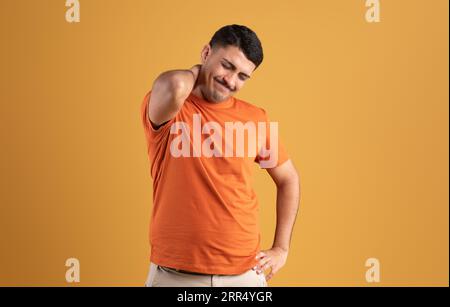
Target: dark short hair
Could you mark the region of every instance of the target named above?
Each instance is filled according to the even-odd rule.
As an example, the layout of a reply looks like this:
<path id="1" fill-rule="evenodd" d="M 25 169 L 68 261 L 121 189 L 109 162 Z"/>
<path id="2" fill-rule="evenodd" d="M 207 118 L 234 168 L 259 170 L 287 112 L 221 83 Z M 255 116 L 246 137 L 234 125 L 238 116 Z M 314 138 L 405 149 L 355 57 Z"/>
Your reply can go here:
<path id="1" fill-rule="evenodd" d="M 234 25 L 228 25 L 221 28 L 214 34 L 209 44 L 213 48 L 217 46 L 222 47 L 226 47 L 230 45 L 237 47 L 242 51 L 247 58 L 249 60 L 255 64 L 256 68 L 262 63 L 263 59 L 263 51 L 261 43 L 255 32 L 254 32 L 246 26 L 233 24 Z"/>

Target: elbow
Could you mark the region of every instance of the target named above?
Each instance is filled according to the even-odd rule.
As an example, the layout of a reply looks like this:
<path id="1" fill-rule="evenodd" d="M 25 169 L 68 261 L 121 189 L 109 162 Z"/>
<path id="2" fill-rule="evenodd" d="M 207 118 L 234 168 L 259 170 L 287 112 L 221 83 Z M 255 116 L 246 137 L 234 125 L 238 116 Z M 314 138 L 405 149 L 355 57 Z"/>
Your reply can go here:
<path id="1" fill-rule="evenodd" d="M 277 187 L 279 188 L 283 188 L 300 187 L 300 177 L 297 171 L 297 170 L 294 169 L 288 173 L 284 178 L 277 183 Z"/>
<path id="2" fill-rule="evenodd" d="M 173 100 L 177 101 L 179 100 L 183 100 L 187 97 L 188 93 L 188 85 L 187 85 L 185 80 L 179 76 L 174 74 L 169 76 L 168 76 L 166 81 L 167 91 L 171 93 Z"/>
<path id="3" fill-rule="evenodd" d="M 185 81 L 177 76 L 173 77 L 172 77 L 169 83 L 169 89 L 175 99 L 176 99 L 187 96 L 186 94 L 188 90 L 188 86 L 187 86 Z"/>
<path id="4" fill-rule="evenodd" d="M 297 171 L 298 170 L 294 170 L 291 175 L 289 180 L 291 185 L 294 185 L 299 187 L 300 185 L 300 177 Z"/>
<path id="5" fill-rule="evenodd" d="M 155 86 L 157 86 L 169 95 L 170 95 L 170 100 L 174 101 L 178 101 L 183 100 L 187 97 L 188 86 L 184 79 L 170 71 L 161 74 L 155 82 Z"/>

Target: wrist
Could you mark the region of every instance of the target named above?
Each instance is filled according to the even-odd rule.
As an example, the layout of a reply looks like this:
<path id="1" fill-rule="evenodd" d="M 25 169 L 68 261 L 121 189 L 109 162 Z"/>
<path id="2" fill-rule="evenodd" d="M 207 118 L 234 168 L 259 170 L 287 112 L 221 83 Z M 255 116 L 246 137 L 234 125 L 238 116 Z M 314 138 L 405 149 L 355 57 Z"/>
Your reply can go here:
<path id="1" fill-rule="evenodd" d="M 273 246 L 272 249 L 275 249 L 281 251 L 279 252 L 287 253 L 289 252 L 289 248 L 278 246 Z"/>

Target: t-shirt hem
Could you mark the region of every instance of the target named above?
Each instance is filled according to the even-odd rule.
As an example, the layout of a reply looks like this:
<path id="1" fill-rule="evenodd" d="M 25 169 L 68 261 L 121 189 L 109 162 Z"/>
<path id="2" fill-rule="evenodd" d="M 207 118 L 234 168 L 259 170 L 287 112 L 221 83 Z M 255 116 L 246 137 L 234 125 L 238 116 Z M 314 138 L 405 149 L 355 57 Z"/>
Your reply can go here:
<path id="1" fill-rule="evenodd" d="M 216 263 L 212 264 L 207 264 L 203 263 L 202 265 L 194 264 L 186 264 L 186 262 L 176 261 L 170 259 L 158 257 L 157 255 L 151 254 L 150 259 L 151 262 L 157 265 L 163 266 L 180 270 L 184 270 L 186 271 L 206 274 L 217 275 L 237 275 L 242 274 L 246 272 L 256 265 L 258 262 L 255 258 L 251 265 L 238 266 L 228 267 L 222 267 L 229 265 L 227 264 L 222 265 L 224 266 L 220 266 Z"/>

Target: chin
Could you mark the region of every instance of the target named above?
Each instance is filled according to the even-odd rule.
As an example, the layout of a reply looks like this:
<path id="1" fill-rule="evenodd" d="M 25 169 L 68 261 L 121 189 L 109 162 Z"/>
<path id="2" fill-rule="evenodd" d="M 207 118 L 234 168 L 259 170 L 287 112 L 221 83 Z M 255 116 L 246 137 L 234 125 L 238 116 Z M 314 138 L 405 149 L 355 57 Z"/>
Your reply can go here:
<path id="1" fill-rule="evenodd" d="M 229 96 L 217 94 L 218 95 L 214 95 L 213 98 L 214 98 L 213 101 L 216 102 L 221 102 L 227 100 Z"/>
<path id="2" fill-rule="evenodd" d="M 217 91 L 213 91 L 208 95 L 207 100 L 211 102 L 221 102 L 227 99 L 229 97 L 226 95 L 224 95 L 220 93 Z"/>

